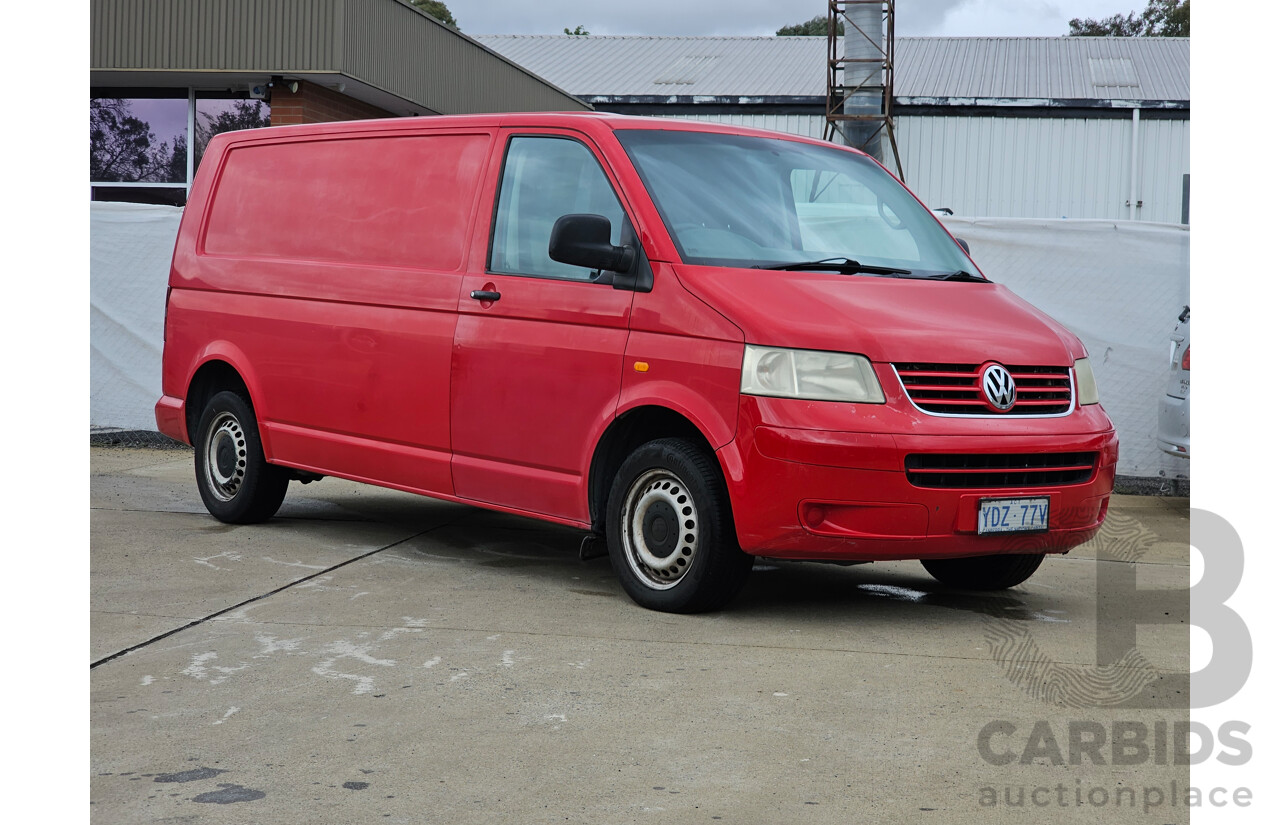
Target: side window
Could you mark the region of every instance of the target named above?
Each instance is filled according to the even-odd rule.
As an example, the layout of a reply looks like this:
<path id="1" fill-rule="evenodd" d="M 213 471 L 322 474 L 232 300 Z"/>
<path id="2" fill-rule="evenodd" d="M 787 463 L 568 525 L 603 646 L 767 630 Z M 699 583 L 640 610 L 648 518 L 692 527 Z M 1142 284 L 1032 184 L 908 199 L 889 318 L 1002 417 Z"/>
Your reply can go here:
<path id="1" fill-rule="evenodd" d="M 586 213 L 602 215 L 610 220 L 612 244 L 619 244 L 626 216 L 603 170 L 586 146 L 572 139 L 553 137 L 514 137 L 509 143 L 503 169 L 494 224 L 489 267 L 493 272 L 586 281 L 593 275 L 592 270 L 553 261 L 548 255 L 550 235 L 556 220 L 565 214 Z"/>

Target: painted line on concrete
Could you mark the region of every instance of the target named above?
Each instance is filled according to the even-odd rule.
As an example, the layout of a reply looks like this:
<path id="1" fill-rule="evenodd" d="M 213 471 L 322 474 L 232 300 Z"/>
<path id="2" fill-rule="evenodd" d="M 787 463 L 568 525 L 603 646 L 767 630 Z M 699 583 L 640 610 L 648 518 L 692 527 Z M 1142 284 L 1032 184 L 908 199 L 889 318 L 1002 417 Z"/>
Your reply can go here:
<path id="1" fill-rule="evenodd" d="M 136 650 L 146 647 L 171 636 L 253 603 L 270 597 L 293 587 L 398 546 L 448 526 L 452 523 L 446 522 L 395 542 L 375 549 L 283 585 L 266 593 L 250 598 L 206 616 L 189 622 L 181 626 L 129 647 L 91 663 L 91 670 Z"/>

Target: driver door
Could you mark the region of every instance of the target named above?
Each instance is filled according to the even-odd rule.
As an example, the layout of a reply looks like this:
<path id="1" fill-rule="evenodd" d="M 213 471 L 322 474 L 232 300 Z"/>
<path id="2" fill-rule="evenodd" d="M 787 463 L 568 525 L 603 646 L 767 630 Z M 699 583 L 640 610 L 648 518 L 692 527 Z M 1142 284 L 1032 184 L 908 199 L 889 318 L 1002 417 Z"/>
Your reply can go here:
<path id="1" fill-rule="evenodd" d="M 552 261 L 547 252 L 552 225 L 561 215 L 579 213 L 601 214 L 610 219 L 613 243 L 618 244 L 627 215 L 599 159 L 583 139 L 565 132 L 507 131 L 502 136 L 503 160 L 497 184 L 485 271 L 467 274 L 460 294 L 452 364 L 450 413 L 455 495 L 573 522 L 587 522 L 587 472 L 595 440 L 615 415 L 634 292 L 594 282 L 597 272 Z"/>

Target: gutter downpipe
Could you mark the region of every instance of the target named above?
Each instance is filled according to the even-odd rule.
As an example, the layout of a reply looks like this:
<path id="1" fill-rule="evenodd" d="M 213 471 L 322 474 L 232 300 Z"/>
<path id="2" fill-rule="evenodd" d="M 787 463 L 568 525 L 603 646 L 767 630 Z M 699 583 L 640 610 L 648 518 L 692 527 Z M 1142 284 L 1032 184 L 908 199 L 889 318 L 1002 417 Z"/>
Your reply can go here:
<path id="1" fill-rule="evenodd" d="M 1137 217 L 1138 164 L 1139 144 L 1140 110 L 1136 105 L 1132 112 L 1131 168 L 1130 183 L 1129 214 L 1129 220 L 1136 221 Z"/>

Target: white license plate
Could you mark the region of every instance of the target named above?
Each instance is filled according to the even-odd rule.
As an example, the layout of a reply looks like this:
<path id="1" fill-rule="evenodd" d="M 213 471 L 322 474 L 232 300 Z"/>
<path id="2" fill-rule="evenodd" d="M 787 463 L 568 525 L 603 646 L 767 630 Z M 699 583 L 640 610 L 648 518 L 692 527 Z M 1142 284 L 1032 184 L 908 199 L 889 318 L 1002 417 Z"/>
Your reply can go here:
<path id="1" fill-rule="evenodd" d="M 978 515 L 978 534 L 1029 532 L 1043 532 L 1048 530 L 1049 497 L 1035 497 L 1031 498 L 989 499 L 980 501 Z"/>

